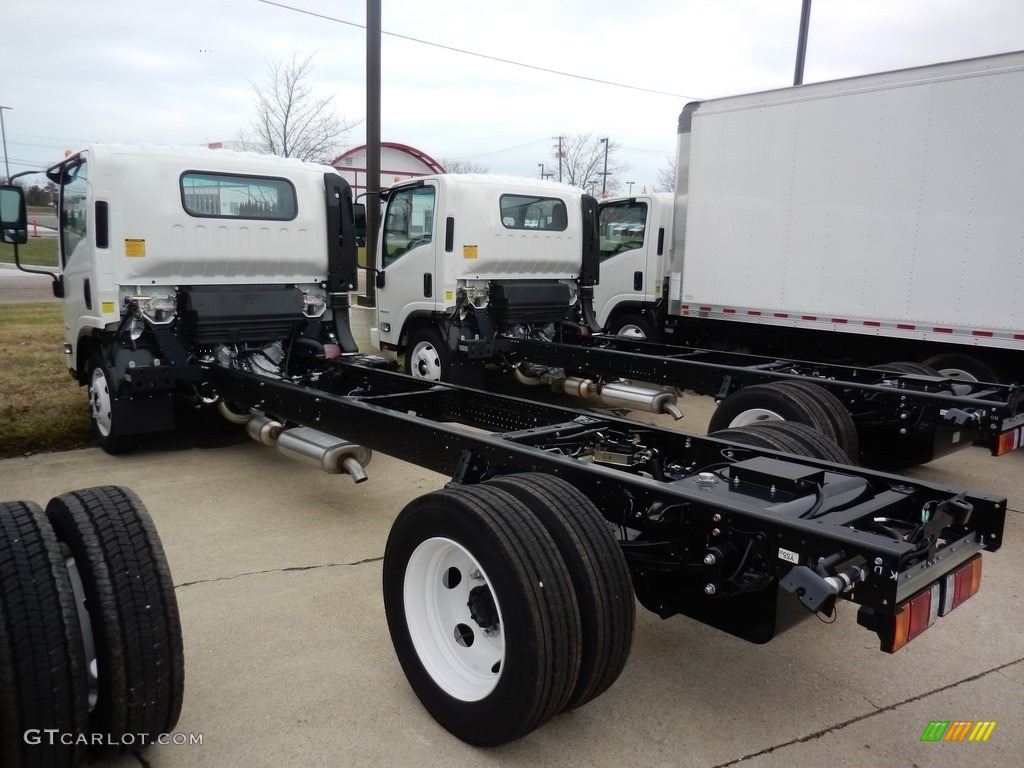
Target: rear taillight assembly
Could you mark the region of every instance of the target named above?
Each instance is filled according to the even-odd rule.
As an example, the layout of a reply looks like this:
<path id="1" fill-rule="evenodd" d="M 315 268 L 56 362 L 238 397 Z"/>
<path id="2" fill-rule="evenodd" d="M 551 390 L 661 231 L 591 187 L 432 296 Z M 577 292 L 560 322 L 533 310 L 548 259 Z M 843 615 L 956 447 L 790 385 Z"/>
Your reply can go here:
<path id="1" fill-rule="evenodd" d="M 982 568 L 982 559 L 980 553 L 952 572 L 900 605 L 891 621 L 891 631 L 882 633 L 882 651 L 895 652 L 920 635 L 940 617 L 946 615 L 977 593 L 980 587 Z"/>

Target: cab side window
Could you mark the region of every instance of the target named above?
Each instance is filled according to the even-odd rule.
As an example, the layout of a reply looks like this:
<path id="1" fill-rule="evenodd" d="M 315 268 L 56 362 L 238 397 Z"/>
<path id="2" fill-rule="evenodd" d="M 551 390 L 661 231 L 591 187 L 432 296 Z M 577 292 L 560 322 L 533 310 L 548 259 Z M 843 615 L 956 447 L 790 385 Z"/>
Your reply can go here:
<path id="1" fill-rule="evenodd" d="M 386 209 L 382 242 L 382 267 L 386 268 L 403 255 L 413 249 L 431 242 L 435 201 L 435 191 L 433 187 L 423 186 L 398 191 L 390 195 Z"/>
<path id="2" fill-rule="evenodd" d="M 565 231 L 568 227 L 568 219 L 566 205 L 561 199 L 534 196 L 512 195 L 501 195 L 500 200 L 500 218 L 504 227 L 508 229 L 527 230 Z"/>
<path id="3" fill-rule="evenodd" d="M 639 248 L 643 246 L 645 236 L 648 206 L 645 202 L 623 201 L 625 202 L 608 204 L 601 207 L 599 223 L 600 235 L 600 253 L 602 262 L 619 253 Z"/>

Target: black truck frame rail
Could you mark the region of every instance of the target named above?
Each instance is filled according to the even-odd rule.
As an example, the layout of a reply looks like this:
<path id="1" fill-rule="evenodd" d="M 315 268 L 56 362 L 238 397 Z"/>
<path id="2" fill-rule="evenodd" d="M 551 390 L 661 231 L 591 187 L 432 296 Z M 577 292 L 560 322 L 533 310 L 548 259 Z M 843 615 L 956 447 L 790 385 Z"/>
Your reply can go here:
<path id="1" fill-rule="evenodd" d="M 738 444 L 448 384 L 423 381 L 375 367 L 380 359 L 356 356 L 346 361 L 296 361 L 288 378 L 278 378 L 212 365 L 202 365 L 203 385 L 237 412 L 278 420 L 282 429 L 300 425 L 453 477 L 453 484 L 471 484 L 508 473 L 539 472 L 562 477 L 590 498 L 617 533 L 641 604 L 664 617 L 682 613 L 751 641 L 764 643 L 792 622 L 796 600 L 783 600 L 780 585 L 795 593 L 810 611 L 829 613 L 838 597 L 860 605 L 859 621 L 879 633 L 884 650 L 896 611 L 911 597 L 933 587 L 983 550 L 996 551 L 1002 542 L 1006 500 L 858 468 L 790 456 Z"/>
<path id="2" fill-rule="evenodd" d="M 978 442 L 996 456 L 1024 444 L 1024 389 L 1018 386 L 963 381 L 921 374 L 793 360 L 731 352 L 687 348 L 634 340 L 616 336 L 567 333 L 555 341 L 524 338 L 464 339 L 458 349 L 468 360 L 501 358 L 511 365 L 525 362 L 593 376 L 624 378 L 686 390 L 723 399 L 746 386 L 785 381 L 809 381 L 831 392 L 849 412 L 858 430 L 864 463 L 899 466 L 926 462 Z"/>

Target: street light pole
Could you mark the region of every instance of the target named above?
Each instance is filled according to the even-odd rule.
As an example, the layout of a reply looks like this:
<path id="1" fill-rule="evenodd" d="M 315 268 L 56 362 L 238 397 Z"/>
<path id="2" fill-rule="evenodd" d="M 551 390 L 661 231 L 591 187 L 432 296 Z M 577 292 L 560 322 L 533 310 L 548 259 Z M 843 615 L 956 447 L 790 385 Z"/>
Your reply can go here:
<path id="1" fill-rule="evenodd" d="M 636 183 L 633 181 L 629 181 L 625 183 L 627 183 L 629 188 L 627 193 L 631 195 L 632 190 L 632 186 Z"/>
<path id="2" fill-rule="evenodd" d="M 4 154 L 5 172 L 6 173 L 5 182 L 9 183 L 10 177 L 9 163 L 6 142 L 6 138 L 3 117 L 3 110 L 12 110 L 13 108 L 5 106 L 0 106 L 0 137 L 2 137 L 3 150 Z"/>
<path id="3" fill-rule="evenodd" d="M 602 175 L 602 197 L 606 196 L 607 182 L 608 141 L 609 143 L 608 137 L 600 139 L 600 142 L 605 144 L 604 153 L 604 167 Z"/>
<path id="4" fill-rule="evenodd" d="M 538 166 L 540 170 L 540 177 L 542 181 L 545 178 L 544 165 L 543 163 L 538 163 Z"/>

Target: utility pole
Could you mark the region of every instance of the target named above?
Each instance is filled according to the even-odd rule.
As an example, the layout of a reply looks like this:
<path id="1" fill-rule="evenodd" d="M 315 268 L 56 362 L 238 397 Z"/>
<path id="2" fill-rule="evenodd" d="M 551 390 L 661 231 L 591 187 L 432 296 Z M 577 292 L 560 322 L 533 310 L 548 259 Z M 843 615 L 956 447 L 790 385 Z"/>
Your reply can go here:
<path id="1" fill-rule="evenodd" d="M 2 136 L 2 140 L 4 156 L 5 170 L 6 174 L 5 179 L 5 183 L 10 183 L 10 174 L 5 131 L 3 119 L 3 110 L 12 110 L 13 108 L 5 106 L 0 106 L 0 136 Z"/>
<path id="2" fill-rule="evenodd" d="M 800 24 L 798 39 L 797 54 L 794 75 L 794 86 L 801 85 L 803 81 L 804 63 L 806 54 L 807 40 L 809 28 L 809 20 L 811 8 L 811 0 L 802 0 L 802 4 Z"/>
<path id="3" fill-rule="evenodd" d="M 375 273 L 369 268 L 374 262 L 379 233 L 380 211 L 379 197 L 381 173 L 380 163 L 381 101 L 381 0 L 367 0 L 366 7 L 366 158 L 367 178 L 365 204 L 367 227 L 365 242 L 366 278 L 365 298 L 361 297 L 356 301 L 365 306 L 375 307 L 376 296 Z"/>
<path id="4" fill-rule="evenodd" d="M 604 166 L 602 174 L 602 198 L 606 197 L 607 183 L 607 177 L 608 147 L 609 139 L 606 137 L 599 140 L 605 145 L 604 152 Z"/>
<path id="5" fill-rule="evenodd" d="M 558 146 L 557 159 L 558 157 L 558 180 L 561 184 L 562 180 L 562 161 L 563 153 L 562 148 L 563 136 L 559 135 L 559 136 L 553 138 L 557 139 L 559 143 Z"/>

